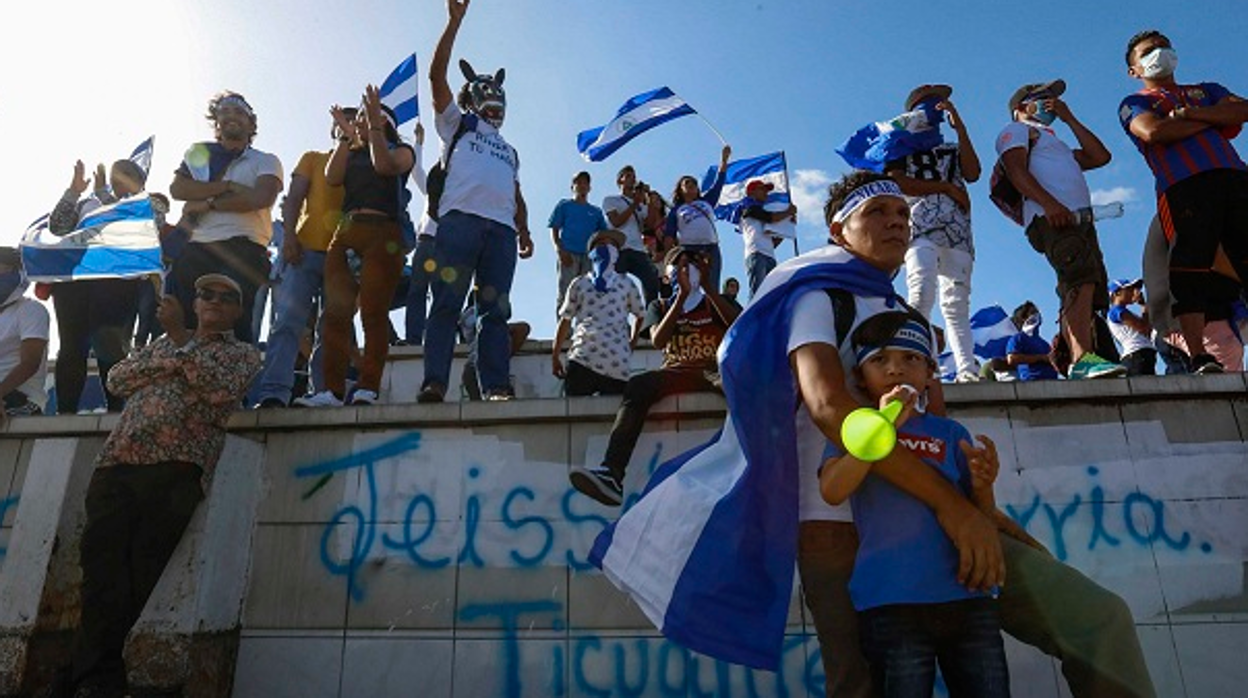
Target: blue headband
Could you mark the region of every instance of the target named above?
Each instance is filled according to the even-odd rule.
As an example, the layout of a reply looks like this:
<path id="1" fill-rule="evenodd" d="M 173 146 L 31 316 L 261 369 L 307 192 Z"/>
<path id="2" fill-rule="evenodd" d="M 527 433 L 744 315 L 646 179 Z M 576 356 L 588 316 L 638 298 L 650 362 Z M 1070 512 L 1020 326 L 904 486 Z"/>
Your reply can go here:
<path id="1" fill-rule="evenodd" d="M 873 198 L 881 196 L 892 196 L 905 198 L 898 184 L 889 178 L 870 182 L 855 189 L 848 195 L 832 219 L 835 224 L 845 221 L 858 208 Z"/>
<path id="2" fill-rule="evenodd" d="M 863 363 L 872 356 L 885 349 L 894 349 L 913 352 L 922 356 L 930 361 L 935 361 L 932 345 L 930 332 L 919 320 L 911 319 L 901 326 L 893 336 L 881 346 L 861 346 L 856 349 L 856 357 L 859 364 Z"/>

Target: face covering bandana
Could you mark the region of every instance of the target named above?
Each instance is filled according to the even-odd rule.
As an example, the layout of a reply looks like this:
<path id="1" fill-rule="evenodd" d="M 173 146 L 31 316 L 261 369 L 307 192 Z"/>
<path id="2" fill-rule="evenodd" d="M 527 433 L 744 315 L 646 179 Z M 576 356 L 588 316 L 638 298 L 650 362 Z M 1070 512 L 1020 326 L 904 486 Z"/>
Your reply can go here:
<path id="1" fill-rule="evenodd" d="M 1166 47 L 1158 47 L 1139 59 L 1143 77 L 1150 79 L 1171 77 L 1177 67 L 1178 60 L 1177 53 L 1174 49 Z"/>
<path id="2" fill-rule="evenodd" d="M 688 277 L 691 289 L 682 307 L 682 312 L 689 312 L 696 308 L 706 296 L 700 284 L 700 272 L 696 265 L 691 263 L 687 265 Z M 673 292 L 672 299 L 677 298 L 681 289 L 678 280 L 677 266 L 669 266 L 667 270 Z"/>
<path id="3" fill-rule="evenodd" d="M 1023 323 L 1022 332 L 1033 337 L 1038 336 L 1040 327 L 1042 326 L 1042 317 L 1039 311 L 1028 317 Z"/>
<path id="4" fill-rule="evenodd" d="M 1056 120 L 1057 116 L 1054 112 L 1048 110 L 1043 101 L 1038 101 L 1034 103 L 1035 105 L 1035 111 L 1031 116 L 1032 119 L 1046 126 L 1050 125 Z"/>
<path id="5" fill-rule="evenodd" d="M 25 291 L 26 285 L 23 273 L 19 270 L 14 270 L 0 274 L 0 305 L 7 305 L 22 295 Z"/>
<path id="6" fill-rule="evenodd" d="M 618 251 L 613 244 L 600 244 L 591 249 L 588 253 L 592 266 L 590 274 L 595 288 L 600 293 L 605 292 L 612 286 L 617 274 L 615 267 L 618 257 Z"/>

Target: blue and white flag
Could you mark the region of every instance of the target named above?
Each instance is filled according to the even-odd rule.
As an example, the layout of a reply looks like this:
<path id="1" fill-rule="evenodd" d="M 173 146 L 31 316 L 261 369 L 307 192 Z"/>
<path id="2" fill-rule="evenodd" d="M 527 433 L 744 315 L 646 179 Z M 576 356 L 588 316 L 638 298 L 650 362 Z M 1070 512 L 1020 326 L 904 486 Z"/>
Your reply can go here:
<path id="1" fill-rule="evenodd" d="M 979 310 L 970 317 L 970 325 L 974 344 L 973 353 L 982 361 L 1005 358 L 1008 341 L 1020 332 L 1006 312 L 1000 305 L 992 305 Z M 957 368 L 951 351 L 946 351 L 939 356 L 941 381 L 950 382 L 956 378 Z"/>
<path id="2" fill-rule="evenodd" d="M 886 164 L 914 153 L 930 150 L 944 142 L 938 126 L 944 119 L 944 113 L 929 105 L 922 108 L 901 114 L 888 121 L 872 123 L 860 129 L 836 150 L 851 167 L 882 173 Z"/>
<path id="3" fill-rule="evenodd" d="M 791 202 L 787 177 L 787 166 L 784 152 L 781 151 L 749 159 L 738 160 L 728 163 L 725 173 L 724 184 L 718 200 L 714 205 L 716 218 L 736 224 L 746 201 L 746 187 L 750 181 L 759 180 L 772 184 L 774 188 L 768 195 L 766 203 L 781 203 L 786 206 Z M 718 171 L 718 166 L 711 166 L 703 178 L 701 189 L 707 191 L 713 187 Z"/>
<path id="4" fill-rule="evenodd" d="M 151 204 L 147 194 L 142 193 L 110 205 L 97 208 L 82 218 L 77 229 L 63 236 L 54 235 L 47 227 L 48 218 L 44 217 L 35 222 L 26 232 L 20 245 L 24 269 L 31 281 L 47 283 L 100 278 L 131 278 L 162 272 L 161 247 Z"/>
<path id="5" fill-rule="evenodd" d="M 577 149 L 587 161 L 598 162 L 604 160 L 629 141 L 648 130 L 678 118 L 696 113 L 694 109 L 677 96 L 667 86 L 656 90 L 634 96 L 623 105 L 612 120 L 604 126 L 584 131 L 577 135 Z"/>
<path id="6" fill-rule="evenodd" d="M 728 330 L 718 355 L 729 412 L 722 429 L 711 441 L 658 467 L 637 503 L 598 536 L 589 556 L 615 585 L 626 591 L 666 637 L 691 649 L 722 660 L 774 671 L 779 665 L 792 590 L 798 532 L 798 472 L 795 413 L 797 397 L 786 351 L 793 309 L 800 297 L 810 290 L 839 288 L 861 296 L 897 299 L 889 276 L 840 248 L 828 246 L 784 262 L 767 276 L 754 299 Z"/>
<path id="7" fill-rule="evenodd" d="M 416 53 L 413 53 L 399 64 L 379 87 L 379 96 L 383 104 L 391 108 L 395 113 L 397 127 L 419 116 L 418 97 L 418 83 Z"/>
<path id="8" fill-rule="evenodd" d="M 154 147 L 154 134 L 138 145 L 132 152 L 129 159 L 141 168 L 145 175 L 150 173 L 151 166 Z"/>

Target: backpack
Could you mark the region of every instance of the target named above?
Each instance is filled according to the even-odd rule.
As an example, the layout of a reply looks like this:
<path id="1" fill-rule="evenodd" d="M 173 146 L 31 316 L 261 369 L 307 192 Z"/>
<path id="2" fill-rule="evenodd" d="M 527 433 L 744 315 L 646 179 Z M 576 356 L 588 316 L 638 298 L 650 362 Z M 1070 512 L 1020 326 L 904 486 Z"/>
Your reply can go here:
<path id="1" fill-rule="evenodd" d="M 842 346 L 848 337 L 856 317 L 856 306 L 854 294 L 846 290 L 837 288 L 829 288 L 824 290 L 831 300 L 834 316 L 834 329 L 838 347 Z M 896 298 L 897 302 L 901 309 L 911 312 L 917 316 L 922 317 L 913 307 L 903 300 Z M 924 318 L 922 324 L 930 333 L 931 329 L 930 323 Z"/>
<path id="2" fill-rule="evenodd" d="M 1023 224 L 1024 197 L 1009 178 L 1002 157 L 998 157 L 993 167 L 989 182 L 990 190 L 989 195 L 992 202 L 1006 217 L 1021 227 Z M 1027 163 L 1029 163 L 1032 148 L 1040 136 L 1036 129 L 1029 127 L 1029 135 L 1027 149 Z"/>

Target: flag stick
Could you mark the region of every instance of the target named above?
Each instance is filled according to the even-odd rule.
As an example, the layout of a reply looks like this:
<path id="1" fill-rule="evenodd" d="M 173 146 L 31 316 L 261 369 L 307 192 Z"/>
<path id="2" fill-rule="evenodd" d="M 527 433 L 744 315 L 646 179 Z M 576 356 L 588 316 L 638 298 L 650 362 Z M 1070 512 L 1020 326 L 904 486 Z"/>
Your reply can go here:
<path id="1" fill-rule="evenodd" d="M 695 111 L 694 113 L 698 116 L 715 135 L 720 140 L 722 145 L 727 146 L 728 144 L 726 140 L 720 132 L 700 113 Z"/>

